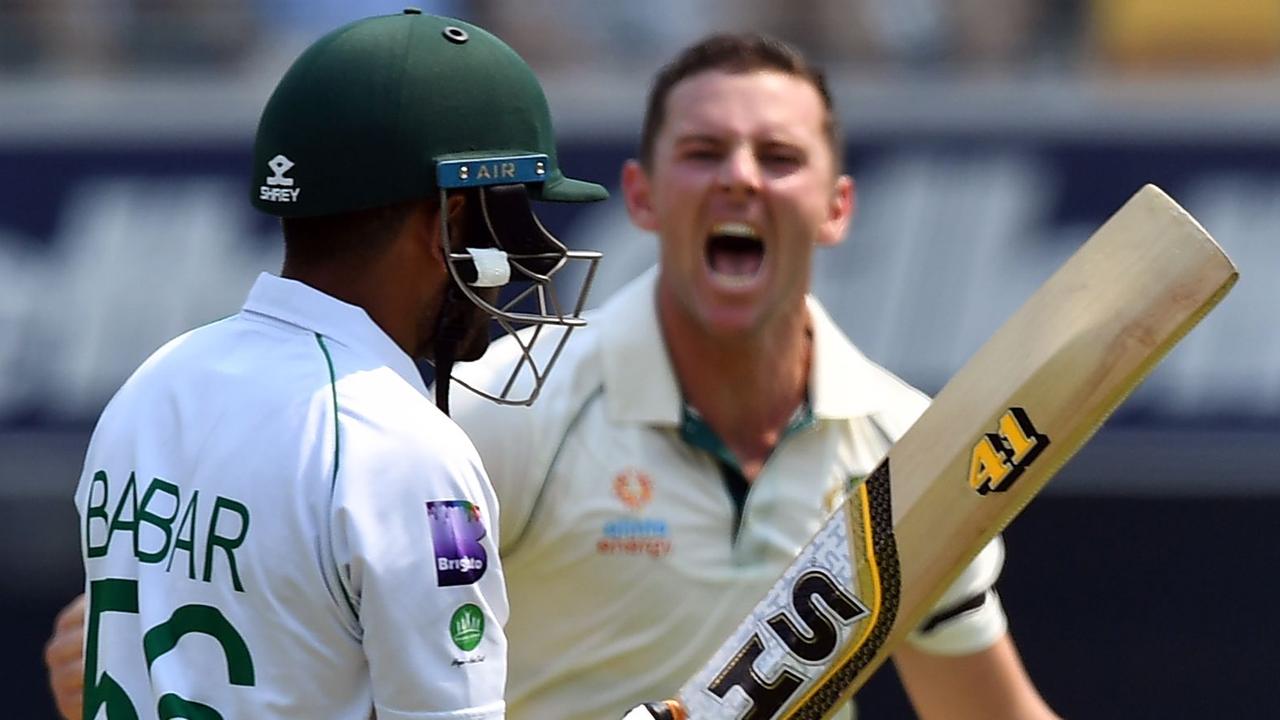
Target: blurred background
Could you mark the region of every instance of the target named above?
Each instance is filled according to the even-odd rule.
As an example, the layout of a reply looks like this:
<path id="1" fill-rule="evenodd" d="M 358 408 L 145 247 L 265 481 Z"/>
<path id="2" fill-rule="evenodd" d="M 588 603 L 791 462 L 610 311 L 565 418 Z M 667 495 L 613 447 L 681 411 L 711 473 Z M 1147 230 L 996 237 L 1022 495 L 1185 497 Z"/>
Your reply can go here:
<path id="1" fill-rule="evenodd" d="M 794 42 L 829 69 L 859 190 L 858 214 L 847 243 L 820 258 L 815 291 L 867 354 L 932 393 L 1097 225 L 1145 182 L 1157 182 L 1193 212 L 1236 260 L 1243 275 L 1234 293 L 1176 351 L 1008 531 L 1009 557 L 1001 587 L 1024 658 L 1042 691 L 1062 714 L 1075 718 L 1278 717 L 1280 701 L 1268 685 L 1280 660 L 1272 600 L 1280 594 L 1280 482 L 1280 0 L 655 0 L 612 4 L 593 0 L 479 0 L 417 4 L 489 26 L 525 55 L 546 82 L 567 169 L 616 188 L 619 164 L 634 152 L 648 79 L 678 48 L 712 30 L 760 28 Z M 257 272 L 279 268 L 278 230 L 248 205 L 250 146 L 258 112 L 288 62 L 318 35 L 354 17 L 400 10 L 402 3 L 337 0 L 0 0 L 0 519 L 1 695 L 11 717 L 52 718 L 39 654 L 54 614 L 82 586 L 72 494 L 92 421 L 121 380 L 161 342 L 182 331 L 235 311 Z M 654 260 L 654 241 L 631 228 L 617 199 L 597 207 L 543 207 L 544 219 L 570 244 L 607 252 L 594 295 L 596 303 Z M 906 705 L 891 676 L 883 672 L 861 695 L 865 718 L 906 717 Z"/>

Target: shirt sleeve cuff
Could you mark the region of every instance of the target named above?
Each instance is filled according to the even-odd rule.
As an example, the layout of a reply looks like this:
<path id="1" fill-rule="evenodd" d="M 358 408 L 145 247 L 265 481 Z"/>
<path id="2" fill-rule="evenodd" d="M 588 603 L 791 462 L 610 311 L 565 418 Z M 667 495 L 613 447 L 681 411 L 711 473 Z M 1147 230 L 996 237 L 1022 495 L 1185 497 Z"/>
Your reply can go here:
<path id="1" fill-rule="evenodd" d="M 975 653 L 991 647 L 1007 630 L 1007 618 L 995 590 L 989 590 L 982 594 L 981 604 L 949 618 L 926 631 L 917 630 L 908 635 L 907 642 L 914 648 L 930 654 L 955 656 Z"/>
<path id="2" fill-rule="evenodd" d="M 920 626 L 908 636 L 907 642 L 923 652 L 945 655 L 961 655 L 974 653 L 988 648 L 1007 631 L 1007 618 L 993 586 L 1003 566 L 1004 556 L 1004 545 L 1000 536 L 996 536 L 982 551 L 947 590 Z"/>

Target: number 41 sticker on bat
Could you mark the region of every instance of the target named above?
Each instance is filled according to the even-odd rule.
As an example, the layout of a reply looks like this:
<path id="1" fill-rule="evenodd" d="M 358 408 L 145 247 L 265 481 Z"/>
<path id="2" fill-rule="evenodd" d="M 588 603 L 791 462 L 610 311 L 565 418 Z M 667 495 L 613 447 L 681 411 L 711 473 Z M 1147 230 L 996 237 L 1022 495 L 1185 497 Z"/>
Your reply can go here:
<path id="1" fill-rule="evenodd" d="M 1018 513 L 1182 337 L 1227 293 L 1239 275 L 1234 265 L 1202 227 L 1160 189 L 1147 184 L 1113 216 L 965 363 L 866 481 L 856 487 L 744 621 L 671 701 L 649 706 L 654 715 L 675 720 L 824 719 L 852 695 L 919 622 L 968 563 Z"/>

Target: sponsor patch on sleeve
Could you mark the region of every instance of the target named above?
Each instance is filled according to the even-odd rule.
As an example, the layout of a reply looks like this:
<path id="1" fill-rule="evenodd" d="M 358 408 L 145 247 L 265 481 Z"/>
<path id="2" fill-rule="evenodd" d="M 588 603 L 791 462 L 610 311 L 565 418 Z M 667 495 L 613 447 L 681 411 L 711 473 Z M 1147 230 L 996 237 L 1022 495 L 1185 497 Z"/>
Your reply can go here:
<path id="1" fill-rule="evenodd" d="M 425 503 L 432 536 L 437 582 L 440 587 L 468 585 L 475 583 L 484 575 L 487 565 L 487 554 L 480 541 L 486 536 L 486 530 L 478 506 L 466 500 L 438 500 Z"/>

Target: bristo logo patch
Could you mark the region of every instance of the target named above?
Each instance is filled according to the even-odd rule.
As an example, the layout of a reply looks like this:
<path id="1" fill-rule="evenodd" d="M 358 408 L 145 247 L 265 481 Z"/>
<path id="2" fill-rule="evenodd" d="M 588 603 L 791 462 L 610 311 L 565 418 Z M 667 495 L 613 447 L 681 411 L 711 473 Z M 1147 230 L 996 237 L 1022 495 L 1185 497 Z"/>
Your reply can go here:
<path id="1" fill-rule="evenodd" d="M 426 502 L 428 518 L 432 536 L 438 586 L 457 586 L 475 583 L 484 575 L 487 565 L 487 553 L 480 541 L 485 537 L 486 531 L 478 506 L 466 500 L 442 500 Z"/>

